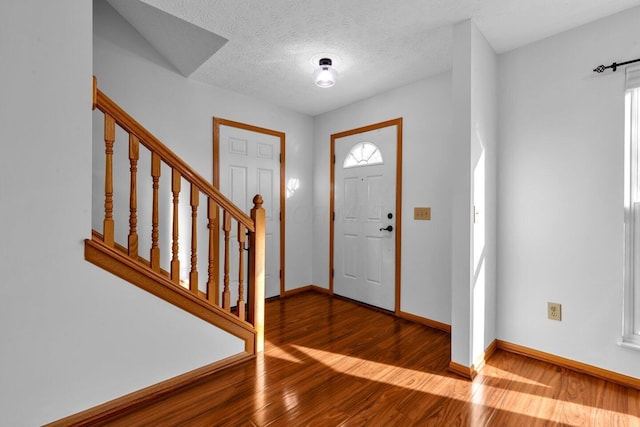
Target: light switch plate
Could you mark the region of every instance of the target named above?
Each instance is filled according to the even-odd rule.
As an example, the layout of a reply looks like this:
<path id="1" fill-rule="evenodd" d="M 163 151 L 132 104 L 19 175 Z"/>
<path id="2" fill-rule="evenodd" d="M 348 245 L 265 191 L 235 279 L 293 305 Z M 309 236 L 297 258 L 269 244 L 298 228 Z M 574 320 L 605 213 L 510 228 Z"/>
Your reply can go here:
<path id="1" fill-rule="evenodd" d="M 431 208 L 429 207 L 415 207 L 414 210 L 414 220 L 431 220 Z"/>

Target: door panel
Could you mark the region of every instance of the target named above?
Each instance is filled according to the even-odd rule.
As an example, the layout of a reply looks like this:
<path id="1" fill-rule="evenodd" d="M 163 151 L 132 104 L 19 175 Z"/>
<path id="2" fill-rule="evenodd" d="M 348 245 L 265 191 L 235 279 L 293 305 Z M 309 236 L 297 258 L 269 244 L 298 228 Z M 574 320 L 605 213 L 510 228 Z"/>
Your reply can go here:
<path id="1" fill-rule="evenodd" d="M 248 174 L 247 167 L 237 166 L 230 166 L 228 170 L 229 176 L 229 189 L 227 195 L 228 198 L 242 210 L 246 213 L 247 204 L 248 190 L 247 186 Z"/>
<path id="2" fill-rule="evenodd" d="M 368 195 L 367 199 L 368 203 L 367 205 L 368 221 L 383 221 L 382 211 L 384 195 L 384 184 L 382 175 L 377 176 L 369 176 L 367 180 L 368 186 L 367 191 Z"/>
<path id="3" fill-rule="evenodd" d="M 382 281 L 381 272 L 383 251 L 382 248 L 382 239 L 378 237 L 367 236 L 367 255 L 366 260 L 368 261 L 366 266 L 367 270 L 366 282 L 370 284 L 380 285 Z"/>
<path id="4" fill-rule="evenodd" d="M 278 205 L 278 201 L 274 199 L 274 186 L 275 182 L 273 170 L 269 169 L 257 169 L 257 194 L 261 194 L 264 202 L 265 216 L 268 221 L 273 221 L 274 214 L 274 210 Z"/>
<path id="5" fill-rule="evenodd" d="M 358 246 L 357 248 L 358 239 L 357 235 L 344 234 L 344 276 L 349 279 L 357 279 L 357 270 L 358 272 L 357 264 Z"/>

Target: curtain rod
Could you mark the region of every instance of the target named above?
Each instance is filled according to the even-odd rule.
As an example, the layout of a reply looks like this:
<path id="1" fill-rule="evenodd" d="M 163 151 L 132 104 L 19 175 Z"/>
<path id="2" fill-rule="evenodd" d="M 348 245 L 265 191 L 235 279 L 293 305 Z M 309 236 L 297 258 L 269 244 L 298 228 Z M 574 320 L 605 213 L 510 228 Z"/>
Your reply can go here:
<path id="1" fill-rule="evenodd" d="M 617 67 L 637 62 L 640 62 L 640 58 L 636 59 L 620 63 L 613 62 L 612 64 L 608 66 L 600 65 L 594 69 L 593 70 L 594 72 L 601 73 L 610 68 L 615 72 L 617 68 Z"/>

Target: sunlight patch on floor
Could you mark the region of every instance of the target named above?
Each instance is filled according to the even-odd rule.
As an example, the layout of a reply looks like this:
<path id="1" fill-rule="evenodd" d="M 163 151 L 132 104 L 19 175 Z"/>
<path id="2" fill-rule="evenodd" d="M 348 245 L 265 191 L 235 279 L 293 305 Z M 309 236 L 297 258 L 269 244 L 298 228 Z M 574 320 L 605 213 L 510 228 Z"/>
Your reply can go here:
<path id="1" fill-rule="evenodd" d="M 265 355 L 294 363 L 301 364 L 304 362 L 289 352 L 285 350 L 284 346 L 278 346 L 273 344 L 268 341 L 265 341 L 266 346 L 265 346 L 268 350 L 265 351 Z"/>
<path id="2" fill-rule="evenodd" d="M 578 403 L 565 401 L 554 398 L 511 390 L 507 392 L 503 389 L 483 384 L 481 393 L 474 394 L 471 400 L 473 404 L 488 406 L 498 410 L 511 412 L 542 419 L 564 425 L 581 426 L 590 425 L 596 414 L 598 419 L 607 419 L 611 421 L 606 425 L 629 425 L 630 421 L 640 422 L 640 418 L 631 415 Z M 527 405 L 522 405 L 522 402 L 527 402 Z"/>
<path id="3" fill-rule="evenodd" d="M 549 389 L 552 387 L 544 383 L 539 382 L 526 377 L 520 376 L 510 372 L 491 366 L 486 366 L 481 373 L 486 377 L 490 377 L 502 380 L 514 381 L 520 383 L 532 385 Z"/>
<path id="4" fill-rule="evenodd" d="M 597 413 L 599 419 L 605 418 L 611 420 L 610 425 L 629 425 L 630 421 L 640 421 L 638 417 L 613 411 L 535 394 L 520 392 L 512 390 L 508 392 L 503 388 L 456 378 L 447 378 L 443 381 L 443 375 L 415 370 L 354 357 L 296 345 L 291 346 L 316 361 L 339 373 L 403 388 L 450 398 L 465 400 L 471 396 L 471 404 L 491 407 L 498 410 L 575 426 L 588 425 Z M 521 382 L 550 390 L 549 386 L 501 370 L 504 377 L 495 378 Z M 521 404 L 527 402 L 526 406 Z"/>
<path id="5" fill-rule="evenodd" d="M 286 410 L 289 411 L 298 406 L 299 402 L 298 400 L 298 396 L 295 390 L 294 391 L 286 389 L 282 391 L 282 401 Z"/>
<path id="6" fill-rule="evenodd" d="M 421 391 L 427 391 L 434 394 L 434 389 L 427 386 L 431 379 L 437 378 L 440 385 L 446 383 L 445 388 L 449 389 L 456 384 L 460 385 L 463 384 L 471 386 L 469 382 L 463 379 L 452 378 L 448 378 L 443 383 L 441 374 L 430 373 L 372 361 L 351 356 L 333 353 L 317 349 L 309 348 L 303 346 L 293 345 L 294 348 L 320 363 L 325 365 L 337 372 L 357 377 L 371 381 L 380 382 L 391 385 Z"/>

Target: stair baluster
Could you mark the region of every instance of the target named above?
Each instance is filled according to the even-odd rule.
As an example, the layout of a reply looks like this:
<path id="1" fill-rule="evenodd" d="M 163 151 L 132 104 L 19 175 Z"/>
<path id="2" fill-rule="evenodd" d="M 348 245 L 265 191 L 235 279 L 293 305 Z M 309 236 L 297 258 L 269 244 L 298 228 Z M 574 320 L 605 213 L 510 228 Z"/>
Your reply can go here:
<path id="1" fill-rule="evenodd" d="M 224 286 L 223 295 L 223 309 L 229 312 L 231 307 L 230 306 L 230 281 L 229 277 L 230 261 L 229 244 L 231 225 L 231 219 L 227 211 L 224 211 L 223 216 L 224 247 L 224 266 L 223 273 L 224 271 L 223 282 Z"/>
<path id="2" fill-rule="evenodd" d="M 192 213 L 192 222 L 191 245 L 191 268 L 189 278 L 190 289 L 194 294 L 198 295 L 198 282 L 197 259 L 197 218 L 199 202 L 199 190 L 193 183 L 191 186 L 191 194 L 190 201 Z"/>
<path id="3" fill-rule="evenodd" d="M 128 255 L 132 258 L 137 260 L 138 256 L 138 245 L 137 222 L 137 163 L 139 159 L 139 139 L 133 135 L 129 135 L 129 150 L 130 172 L 130 209 L 129 224 L 128 247 Z"/>
<path id="4" fill-rule="evenodd" d="M 172 217 L 172 256 L 170 269 L 171 279 L 175 284 L 180 284 L 180 271 L 179 248 L 179 194 L 181 190 L 181 177 L 179 171 L 173 168 L 172 173 L 173 213 Z"/>
<path id="5" fill-rule="evenodd" d="M 159 181 L 161 173 L 161 166 L 159 154 L 152 152 L 152 163 L 151 172 L 153 183 L 152 227 L 152 243 L 150 253 L 151 268 L 158 273 L 160 270 L 160 249 L 158 244 L 159 236 Z"/>
<path id="6" fill-rule="evenodd" d="M 218 209 L 214 201 L 209 198 L 207 211 L 209 236 L 209 250 L 207 292 L 207 297 L 210 302 L 217 305 L 219 302 L 218 287 L 217 270 L 215 269 L 217 257 L 216 258 L 217 248 L 215 236 L 215 231 L 217 228 L 217 217 Z"/>
<path id="7" fill-rule="evenodd" d="M 245 305 L 244 294 L 244 273 L 245 269 L 244 258 L 245 257 L 244 252 L 246 229 L 244 225 L 238 222 L 238 235 L 239 257 L 239 265 L 238 278 L 239 282 L 238 287 L 238 299 L 237 303 L 238 313 L 238 317 L 242 320 L 246 319 Z"/>
<path id="8" fill-rule="evenodd" d="M 112 116 L 105 114 L 104 130 L 105 152 L 105 204 L 104 202 L 105 214 L 103 227 L 104 243 L 111 247 L 114 247 L 114 230 L 113 207 L 113 159 L 115 136 L 115 121 Z"/>

